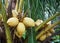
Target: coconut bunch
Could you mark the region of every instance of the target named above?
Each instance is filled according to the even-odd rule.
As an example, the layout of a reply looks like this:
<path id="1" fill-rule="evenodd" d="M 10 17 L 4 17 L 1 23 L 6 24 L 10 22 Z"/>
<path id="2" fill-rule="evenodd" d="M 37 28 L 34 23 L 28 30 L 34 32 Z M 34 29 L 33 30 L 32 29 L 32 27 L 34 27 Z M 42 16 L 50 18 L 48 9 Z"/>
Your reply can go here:
<path id="1" fill-rule="evenodd" d="M 37 21 L 36 19 L 36 23 L 32 18 L 28 17 L 23 17 L 23 19 L 21 19 L 22 21 L 19 20 L 17 14 L 18 16 L 18 12 L 12 13 L 13 17 L 12 17 L 7 20 L 7 24 L 11 27 L 16 27 L 15 31 L 16 29 L 16 32 L 15 33 L 20 39 L 25 32 L 26 30 L 26 28 L 37 26 L 36 27 L 40 25 L 42 22 L 43 24 L 43 20 L 38 19 Z M 50 29 L 49 32 L 45 33 L 46 34 L 50 34 L 50 36 L 53 32 L 54 34 L 54 29 Z M 51 25 L 51 23 L 49 21 L 46 25 L 49 26 L 47 25 Z M 40 40 L 45 40 L 43 38 L 41 39 L 40 37 Z M 41 38 L 43 36 L 42 34 Z M 45 28 L 45 27 L 44 26 L 44 28 Z"/>
<path id="2" fill-rule="evenodd" d="M 35 23 L 33 19 L 29 17 L 25 17 L 23 12 L 22 11 L 22 7 L 20 6 L 23 6 L 23 0 L 20 0 L 19 5 L 18 4 L 18 0 L 17 0 L 16 4 L 15 9 L 12 9 L 12 17 L 11 17 L 7 20 L 7 24 L 11 27 L 16 28 L 15 30 L 14 28 L 16 36 L 20 38 L 22 37 L 26 30 L 26 28 L 33 27 L 35 26 Z M 22 15 L 22 13 L 23 13 L 23 14 Z"/>
<path id="3" fill-rule="evenodd" d="M 39 37 L 39 40 L 42 41 L 46 40 L 46 38 L 50 37 L 52 34 L 53 32 L 54 34 L 55 30 L 52 30 L 48 31 Z M 51 32 L 50 33 L 50 31 L 51 31 Z"/>
<path id="4" fill-rule="evenodd" d="M 34 21 L 33 19 L 29 17 L 25 17 L 23 13 L 23 17 L 22 14 L 21 10 L 17 10 L 18 7 L 16 3 L 16 6 L 14 10 L 12 10 L 12 17 L 7 20 L 7 24 L 11 27 L 15 27 L 16 28 L 15 31 L 16 29 L 15 33 L 17 37 L 21 38 L 25 32 L 26 30 L 26 28 L 28 28 L 36 26 L 36 27 L 40 25 L 42 22 L 43 24 L 43 20 L 37 19 L 39 20 Z M 52 33 L 54 33 L 55 32 L 53 28 L 49 30 L 44 34 L 40 36 L 39 40 L 43 41 L 44 40 L 48 37 L 52 35 Z M 51 22 L 49 22 L 42 27 L 43 28 L 45 29 L 47 26 L 51 26 Z M 17 0 L 17 4 L 18 2 L 18 0 Z"/>
<path id="5" fill-rule="evenodd" d="M 44 33 L 44 34 L 39 37 L 39 40 L 42 41 L 43 41 L 54 33 L 55 33 L 55 32 L 54 28 L 53 28 L 49 30 Z M 43 26 L 41 31 L 42 33 L 42 29 L 44 31 L 45 30 L 47 26 L 51 26 L 51 21 L 48 22 L 48 23 Z M 43 24 L 43 20 L 39 20 L 39 18 L 35 23 L 36 26 L 39 26 L 42 22 Z"/>
<path id="6" fill-rule="evenodd" d="M 11 27 L 16 27 L 16 30 L 19 35 L 22 36 L 26 29 L 26 27 L 31 27 L 35 26 L 34 20 L 28 17 L 25 17 L 22 22 L 20 21 L 19 20 L 17 17 L 12 17 L 7 20 L 7 24 Z"/>
<path id="7" fill-rule="evenodd" d="M 25 32 L 27 27 L 34 27 L 35 25 L 35 23 L 33 19 L 29 17 L 24 17 L 20 19 L 19 20 L 18 15 L 19 15 L 21 14 L 22 16 L 21 12 L 20 14 L 18 14 L 19 13 L 15 10 L 12 10 L 12 17 L 7 20 L 7 24 L 11 27 L 16 27 L 15 31 L 16 29 L 16 32 L 15 32 L 18 37 L 21 38 L 22 36 Z"/>
<path id="8" fill-rule="evenodd" d="M 49 31 L 45 33 L 38 38 L 40 39 L 38 40 L 43 41 L 47 38 L 53 34 L 51 33 Z"/>
<path id="9" fill-rule="evenodd" d="M 39 26 L 40 24 L 43 23 L 43 20 L 41 20 L 39 19 L 35 21 L 32 18 L 29 17 L 26 17 L 24 16 L 24 13 L 22 17 L 22 13 L 21 12 L 19 13 L 17 9 L 17 4 L 15 10 L 12 10 L 12 17 L 7 20 L 7 23 L 10 27 L 13 27 L 17 29 L 13 29 L 16 30 L 15 33 L 17 37 L 21 38 L 25 32 L 26 30 L 26 28 L 34 27 L 34 26 L 36 27 Z M 39 39 L 40 40 L 42 41 L 46 39 L 46 37 L 43 39 L 42 37 L 44 37 L 47 34 L 51 35 L 52 33 L 54 33 L 54 29 L 50 29 L 49 32 L 48 31 L 40 37 Z M 49 22 L 41 28 L 45 28 L 45 26 L 48 26 L 49 25 L 51 26 L 51 22 Z M 20 17 L 19 17 L 20 16 Z M 20 19 L 19 18 L 20 18 Z M 48 35 L 47 35 L 48 36 Z M 41 39 L 42 38 L 42 39 Z"/>

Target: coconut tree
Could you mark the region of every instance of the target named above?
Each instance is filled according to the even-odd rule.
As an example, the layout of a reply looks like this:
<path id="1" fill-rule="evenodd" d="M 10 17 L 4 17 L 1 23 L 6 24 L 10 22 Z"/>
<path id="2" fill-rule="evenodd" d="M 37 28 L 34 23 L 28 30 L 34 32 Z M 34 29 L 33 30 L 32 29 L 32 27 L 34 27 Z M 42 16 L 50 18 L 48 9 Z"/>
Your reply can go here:
<path id="1" fill-rule="evenodd" d="M 52 36 L 56 35 L 58 32 L 55 33 L 55 32 L 53 33 L 54 34 L 48 37 L 47 35 L 46 37 L 45 40 L 42 41 L 38 39 L 44 34 L 46 33 L 47 34 L 48 32 L 46 32 L 53 28 L 54 26 L 56 29 L 57 27 L 60 28 L 58 24 L 60 24 L 60 19 L 59 18 L 60 18 L 60 0 L 35 0 L 33 1 L 33 0 L 2 0 L 0 1 L 0 12 L 2 14 L 3 22 L 4 24 L 3 25 L 4 25 L 4 30 L 5 30 L 6 38 L 7 39 L 7 43 L 45 43 L 48 42 L 48 43 L 51 43 L 49 42 Z M 35 26 L 33 25 L 35 21 L 39 19 L 40 20 L 44 21 L 39 26 Z M 15 18 L 18 18 L 18 20 L 15 19 L 9 20 L 9 17 L 11 19 L 11 17 L 15 17 Z M 26 30 L 24 30 L 25 31 L 24 33 L 23 32 L 21 32 L 21 30 L 23 30 L 23 28 L 25 29 L 25 27 L 26 27 Z M 22 23 L 19 23 L 19 24 L 17 22 L 15 23 L 15 21 L 22 22 Z M 51 26 L 47 24 L 50 21 Z M 19 28 L 19 29 L 15 29 L 16 27 Z M 15 20 L 14 22 L 11 22 L 12 21 Z M 24 18 L 27 17 L 28 19 Z M 7 21 L 10 21 L 7 23 Z M 16 31 L 18 30 L 19 32 Z M 25 21 L 27 21 L 26 23 Z M 21 27 L 22 29 L 20 29 Z M 21 32 L 21 33 L 19 33 L 19 32 Z M 19 34 L 21 35 L 19 36 Z M 27 25 L 27 26 L 24 26 Z M 55 25 L 58 25 L 58 26 Z M 33 19 L 31 20 L 31 19 Z M 32 22 L 32 21 L 34 21 Z M 29 24 L 29 23 L 31 23 Z M 20 25 L 22 25 L 20 26 Z M 28 26 L 30 26 L 28 27 Z M 56 30 L 54 29 L 54 30 Z M 21 37 L 21 36 L 23 36 Z M 57 17 L 58 16 L 58 17 Z M 18 20 L 19 20 L 19 21 Z M 30 20 L 30 21 L 29 21 Z M 10 22 L 11 22 L 11 23 Z M 11 23 L 12 23 L 12 24 Z M 17 23 L 17 24 L 16 24 Z M 11 25 L 10 24 L 11 24 Z M 13 25 L 12 25 L 13 24 Z M 16 24 L 16 25 L 15 24 Z M 18 24 L 18 25 L 17 24 Z M 10 25 L 10 26 L 9 25 Z M 11 25 L 12 25 L 12 26 Z M 15 27 L 14 26 L 15 26 Z M 23 27 L 23 28 L 22 27 Z M 1 29 L 0 29 L 1 30 Z M 19 30 L 20 30 L 20 31 Z M 19 33 L 19 34 L 18 33 Z M 23 34 L 22 33 L 23 33 Z M 44 37 L 45 37 L 45 36 Z M 42 38 L 41 39 L 42 39 Z"/>

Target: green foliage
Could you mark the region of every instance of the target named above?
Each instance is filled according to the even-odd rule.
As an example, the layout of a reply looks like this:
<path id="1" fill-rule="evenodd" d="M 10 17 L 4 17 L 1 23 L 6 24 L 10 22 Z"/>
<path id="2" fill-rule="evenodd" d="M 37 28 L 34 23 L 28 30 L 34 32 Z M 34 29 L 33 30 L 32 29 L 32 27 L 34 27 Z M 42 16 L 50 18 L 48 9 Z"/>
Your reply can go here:
<path id="1" fill-rule="evenodd" d="M 22 39 L 26 39 L 26 30 L 25 32 L 22 37 L 24 38 Z"/>
<path id="2" fill-rule="evenodd" d="M 27 32 L 29 33 L 27 33 L 28 37 L 28 43 L 36 43 L 36 40 L 35 29 L 34 27 L 30 28 L 29 28 Z"/>
<path id="3" fill-rule="evenodd" d="M 59 43 L 60 41 L 60 35 L 57 35 L 51 38 L 54 40 L 51 42 L 55 42 L 53 43 L 58 42 Z"/>

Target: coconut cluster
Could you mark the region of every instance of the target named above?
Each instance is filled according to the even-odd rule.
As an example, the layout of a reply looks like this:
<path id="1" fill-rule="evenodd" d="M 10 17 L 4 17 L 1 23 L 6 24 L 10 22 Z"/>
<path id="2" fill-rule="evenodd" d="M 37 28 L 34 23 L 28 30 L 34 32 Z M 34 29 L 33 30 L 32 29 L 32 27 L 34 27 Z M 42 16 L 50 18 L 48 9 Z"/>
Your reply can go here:
<path id="1" fill-rule="evenodd" d="M 11 27 L 16 27 L 16 29 L 15 29 L 19 36 L 22 37 L 22 36 L 26 30 L 27 27 L 34 27 L 35 25 L 35 23 L 33 19 L 29 17 L 25 17 L 21 20 L 23 21 L 19 21 L 18 16 L 17 18 L 18 12 L 16 10 L 12 10 L 12 16 L 14 17 L 12 17 L 7 20 L 7 24 Z"/>
<path id="2" fill-rule="evenodd" d="M 36 23 L 32 18 L 28 17 L 24 17 L 21 22 L 18 18 L 18 12 L 16 10 L 12 10 L 12 16 L 14 17 L 12 17 L 7 20 L 7 24 L 11 27 L 16 27 L 15 31 L 16 30 L 15 34 L 16 32 L 16 37 L 17 35 L 20 39 L 22 37 L 26 30 L 26 28 L 28 28 L 36 26 L 36 27 L 40 25 L 42 22 L 43 24 L 43 20 L 38 19 L 37 21 L 36 19 Z M 54 29 L 50 29 L 48 33 L 47 31 L 47 36 L 51 36 L 52 35 L 50 34 L 54 32 Z M 46 34 L 43 35 L 38 39 L 42 41 L 46 39 Z M 48 22 L 47 25 L 51 25 L 51 22 Z M 51 33 L 50 33 L 50 32 L 51 32 Z"/>
<path id="3" fill-rule="evenodd" d="M 38 38 L 40 39 L 38 40 L 43 41 L 48 37 L 52 35 L 50 32 L 47 32 Z"/>
<path id="4" fill-rule="evenodd" d="M 39 39 L 40 41 L 44 41 L 45 39 L 52 35 L 52 33 L 55 33 L 55 30 L 53 28 L 49 30 L 45 33 L 39 37 Z M 51 21 L 50 21 L 45 25 L 50 26 L 51 26 Z M 42 22 L 41 21 L 41 23 L 42 23 Z M 38 26 L 39 26 L 39 25 L 38 24 Z"/>

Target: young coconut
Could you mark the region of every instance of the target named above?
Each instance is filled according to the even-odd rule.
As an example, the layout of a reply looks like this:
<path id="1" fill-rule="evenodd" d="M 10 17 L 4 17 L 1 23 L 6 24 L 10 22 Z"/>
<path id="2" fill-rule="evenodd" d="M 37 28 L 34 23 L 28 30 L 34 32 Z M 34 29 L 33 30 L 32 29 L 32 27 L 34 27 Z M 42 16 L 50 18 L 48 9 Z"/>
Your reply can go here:
<path id="1" fill-rule="evenodd" d="M 48 38 L 50 36 L 53 35 L 49 32 L 46 33 Z"/>
<path id="2" fill-rule="evenodd" d="M 24 35 L 25 29 L 25 25 L 21 22 L 20 22 L 17 27 L 17 29 L 16 29 L 19 36 L 22 37 L 23 33 Z"/>
<path id="3" fill-rule="evenodd" d="M 44 21 L 39 19 L 38 19 L 35 23 L 36 26 L 38 26 Z"/>
<path id="4" fill-rule="evenodd" d="M 16 10 L 12 10 L 12 15 L 13 17 L 17 17 L 18 13 Z"/>
<path id="5" fill-rule="evenodd" d="M 34 20 L 28 17 L 26 17 L 23 19 L 23 23 L 27 26 L 25 27 L 34 27 L 35 25 L 35 24 Z"/>
<path id="6" fill-rule="evenodd" d="M 44 41 L 47 37 L 46 38 L 46 34 L 43 34 L 39 39 L 40 41 Z"/>
<path id="7" fill-rule="evenodd" d="M 53 28 L 49 30 L 51 33 L 55 33 L 55 30 Z"/>
<path id="8" fill-rule="evenodd" d="M 7 24 L 12 27 L 16 26 L 19 22 L 19 20 L 15 17 L 11 17 L 13 18 L 9 18 L 7 21 Z"/>

